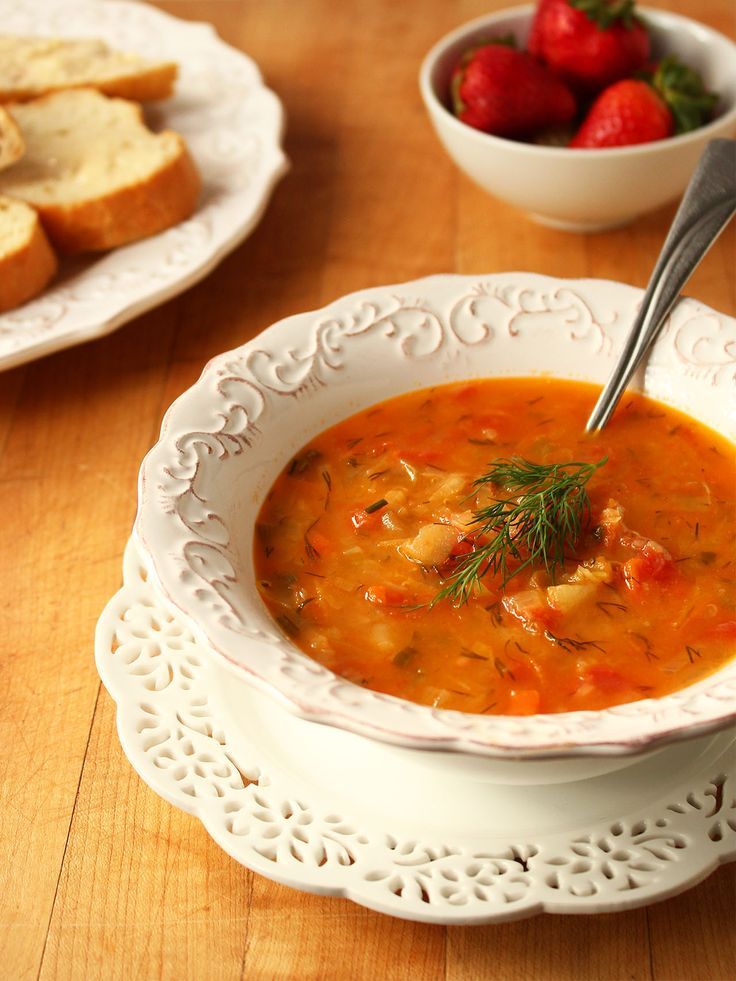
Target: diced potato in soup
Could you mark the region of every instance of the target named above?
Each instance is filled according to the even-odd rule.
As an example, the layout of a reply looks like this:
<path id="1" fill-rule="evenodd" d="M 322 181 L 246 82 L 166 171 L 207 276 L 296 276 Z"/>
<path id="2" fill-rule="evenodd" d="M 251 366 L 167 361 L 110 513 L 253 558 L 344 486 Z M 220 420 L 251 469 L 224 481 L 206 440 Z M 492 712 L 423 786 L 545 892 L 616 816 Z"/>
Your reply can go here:
<path id="1" fill-rule="evenodd" d="M 269 492 L 256 522 L 255 563 L 261 596 L 283 631 L 307 654 L 357 684 L 416 702 L 473 713 L 524 714 L 596 709 L 673 692 L 713 672 L 736 654 L 735 452 L 728 441 L 680 413 L 638 395 L 628 395 L 603 433 L 585 435 L 583 425 L 598 393 L 592 386 L 550 379 L 489 379 L 439 387 L 394 398 L 360 413 L 322 433 L 292 459 Z M 539 464 L 606 461 L 588 479 L 589 507 L 576 540 L 556 566 L 530 560 L 523 546 L 506 556 L 507 565 L 495 568 L 484 560 L 501 526 L 482 526 L 478 517 L 500 499 L 511 509 L 521 499 L 495 483 L 473 484 L 500 460 L 518 457 Z M 475 569 L 466 603 L 437 599 L 444 587 L 470 568 Z"/>
<path id="2" fill-rule="evenodd" d="M 415 537 L 403 545 L 402 550 L 404 555 L 412 561 L 425 566 L 439 566 L 447 560 L 458 540 L 458 532 L 448 524 L 436 522 L 422 526 Z"/>

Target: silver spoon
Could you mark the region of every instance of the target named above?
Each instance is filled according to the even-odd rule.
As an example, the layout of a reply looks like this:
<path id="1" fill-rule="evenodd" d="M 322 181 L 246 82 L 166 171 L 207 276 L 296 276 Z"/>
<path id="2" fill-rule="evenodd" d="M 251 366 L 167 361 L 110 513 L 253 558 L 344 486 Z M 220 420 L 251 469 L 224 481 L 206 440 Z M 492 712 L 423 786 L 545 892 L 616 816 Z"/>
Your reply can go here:
<path id="1" fill-rule="evenodd" d="M 641 306 L 619 358 L 586 424 L 586 432 L 602 430 L 613 412 L 628 382 L 661 330 L 668 315 L 678 300 L 681 290 L 704 256 L 736 211 L 736 140 L 718 139 L 708 143 L 692 176 L 674 219 L 650 279 Z"/>

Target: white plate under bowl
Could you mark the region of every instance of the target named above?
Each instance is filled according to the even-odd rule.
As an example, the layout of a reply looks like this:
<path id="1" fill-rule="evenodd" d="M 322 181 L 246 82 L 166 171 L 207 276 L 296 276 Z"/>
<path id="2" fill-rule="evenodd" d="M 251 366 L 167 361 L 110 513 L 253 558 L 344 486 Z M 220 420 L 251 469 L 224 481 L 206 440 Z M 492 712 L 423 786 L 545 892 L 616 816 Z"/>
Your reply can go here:
<path id="1" fill-rule="evenodd" d="M 371 404 L 401 392 L 470 377 L 543 375 L 602 382 L 608 375 L 641 300 L 642 291 L 623 284 L 588 280 L 560 280 L 528 273 L 505 273 L 486 276 L 441 276 L 353 293 L 318 311 L 301 314 L 278 323 L 247 344 L 210 362 L 195 385 L 177 399 L 167 412 L 158 444 L 147 455 L 141 470 L 136 531 L 150 571 L 165 594 L 186 617 L 196 636 L 243 678 L 303 717 L 406 747 L 459 752 L 506 760 L 591 756 L 615 758 L 725 726 L 736 714 L 736 660 L 696 685 L 662 698 L 648 699 L 603 710 L 520 717 L 475 715 L 418 705 L 353 685 L 300 652 L 277 627 L 258 594 L 252 562 L 255 517 L 275 477 L 298 449 L 326 427 Z M 729 435 L 734 431 L 736 365 L 736 321 L 687 298 L 677 305 L 636 386 Z"/>
<path id="2" fill-rule="evenodd" d="M 133 544 L 126 551 L 123 588 L 108 602 L 96 630 L 96 660 L 102 679 L 117 704 L 117 725 L 123 748 L 139 775 L 159 796 L 199 818 L 219 846 L 244 866 L 286 885 L 325 895 L 341 896 L 393 916 L 433 923 L 474 924 L 509 921 L 541 912 L 586 914 L 630 909 L 672 896 L 704 879 L 719 864 L 736 859 L 736 813 L 733 733 L 706 737 L 666 748 L 653 759 L 629 759 L 629 766 L 612 775 L 550 787 L 506 787 L 469 780 L 450 766 L 432 773 L 415 759 L 424 755 L 302 721 L 236 678 L 193 637 L 184 618 L 163 599 L 148 578 Z"/>
<path id="3" fill-rule="evenodd" d="M 115 0 L 0 0 L 0 29 L 3 33 L 63 37 L 99 37 L 118 49 L 130 51 L 155 60 L 172 60 L 179 64 L 179 76 L 172 99 L 146 105 L 146 117 L 154 129 L 172 128 L 184 135 L 200 171 L 204 184 L 198 207 L 190 219 L 162 233 L 100 255 L 63 261 L 59 275 L 41 296 L 19 308 L 0 315 L 0 371 L 105 334 L 188 288 L 206 275 L 255 228 L 263 213 L 276 182 L 286 172 L 287 162 L 281 148 L 284 114 L 278 98 L 264 86 L 258 67 L 249 57 L 222 42 L 209 24 L 185 22 L 144 4 Z"/>

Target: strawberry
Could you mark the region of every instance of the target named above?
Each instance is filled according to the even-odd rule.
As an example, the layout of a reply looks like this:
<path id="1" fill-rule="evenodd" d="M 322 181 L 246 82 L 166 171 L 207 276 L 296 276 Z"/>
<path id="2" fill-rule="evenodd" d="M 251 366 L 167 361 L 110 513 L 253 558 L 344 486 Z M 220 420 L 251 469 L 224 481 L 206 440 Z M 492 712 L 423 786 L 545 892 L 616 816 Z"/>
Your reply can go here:
<path id="1" fill-rule="evenodd" d="M 649 57 L 650 43 L 646 29 L 635 14 L 633 0 L 540 0 L 533 19 L 528 45 L 528 50 L 575 88 L 585 92 L 594 92 L 637 71 L 645 65 Z"/>
<path id="2" fill-rule="evenodd" d="M 497 136 L 522 136 L 547 126 L 568 122 L 576 114 L 576 101 L 568 86 L 528 53 L 515 50 L 504 43 L 490 43 L 466 52 L 454 70 L 451 86 L 455 113 L 464 123 Z"/>
<path id="3" fill-rule="evenodd" d="M 694 129 L 706 123 L 717 98 L 706 91 L 699 75 L 672 56 L 662 61 L 648 78 L 626 79 L 615 83 L 607 88 L 597 97 L 569 145 L 578 148 L 594 148 L 631 145 L 650 142 Z"/>
<path id="4" fill-rule="evenodd" d="M 573 148 L 594 148 L 640 144 L 666 138 L 674 133 L 674 122 L 670 111 L 665 103 L 647 82 L 636 79 L 624 79 L 608 87 L 598 96 L 569 145 Z"/>

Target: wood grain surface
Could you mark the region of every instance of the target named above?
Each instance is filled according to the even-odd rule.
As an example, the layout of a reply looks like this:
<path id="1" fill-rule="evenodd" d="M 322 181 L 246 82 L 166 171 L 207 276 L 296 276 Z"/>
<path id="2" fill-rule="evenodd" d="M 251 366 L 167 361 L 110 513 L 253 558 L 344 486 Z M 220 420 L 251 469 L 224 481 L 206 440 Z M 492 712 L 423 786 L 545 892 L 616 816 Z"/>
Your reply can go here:
<path id="1" fill-rule="evenodd" d="M 543 916 L 506 926 L 446 929 L 393 920 L 341 900 L 301 894 L 249 873 L 216 848 L 198 822 L 164 803 L 139 780 L 123 756 L 116 736 L 113 704 L 98 680 L 91 651 L 95 620 L 121 580 L 121 557 L 134 515 L 137 468 L 172 398 L 195 380 L 208 357 L 251 338 L 273 321 L 359 288 L 439 272 L 486 273 L 516 268 L 563 276 L 595 276 L 644 285 L 674 209 L 669 207 L 618 231 L 583 237 L 541 228 L 480 191 L 460 174 L 441 151 L 423 111 L 415 82 L 421 54 L 446 30 L 503 3 L 492 0 L 168 0 L 159 6 L 183 18 L 211 21 L 223 37 L 255 58 L 288 112 L 286 147 L 292 165 L 255 234 L 197 287 L 103 339 L 0 375 L 0 635 L 0 977 L 11 979 L 394 979 L 607 981 L 611 979 L 720 980 L 736 976 L 733 866 L 720 869 L 696 889 L 644 910 L 586 917 Z M 687 292 L 718 309 L 736 315 L 734 226 L 730 227 L 695 275 Z M 736 9 L 731 0 L 668 0 L 667 6 L 736 36 Z"/>

